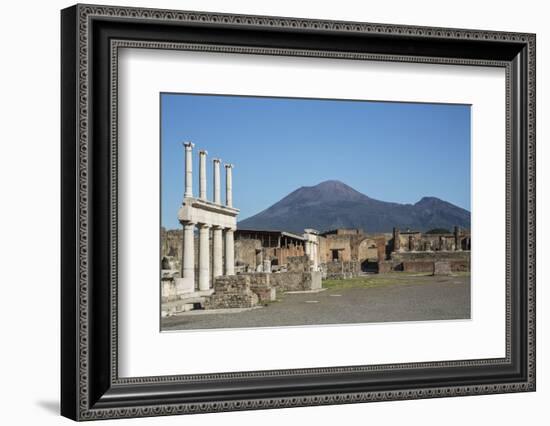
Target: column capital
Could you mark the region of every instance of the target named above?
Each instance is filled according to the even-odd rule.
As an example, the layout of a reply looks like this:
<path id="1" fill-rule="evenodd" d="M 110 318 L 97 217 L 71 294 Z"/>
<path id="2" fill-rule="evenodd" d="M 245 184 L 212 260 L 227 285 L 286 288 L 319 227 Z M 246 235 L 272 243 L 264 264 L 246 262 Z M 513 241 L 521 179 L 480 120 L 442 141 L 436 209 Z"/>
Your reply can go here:
<path id="1" fill-rule="evenodd" d="M 208 155 L 208 151 L 203 149 L 199 150 L 199 155 Z"/>
<path id="2" fill-rule="evenodd" d="M 191 222 L 187 221 L 189 222 L 185 222 L 181 224 L 186 228 L 195 227 L 197 223 Z"/>
<path id="3" fill-rule="evenodd" d="M 234 168 L 234 165 L 230 163 L 225 163 L 224 166 L 226 169 L 230 169 Z"/>
<path id="4" fill-rule="evenodd" d="M 189 141 L 184 141 L 186 142 L 182 142 L 182 143 L 186 150 L 192 150 L 190 149 L 194 148 L 195 144 Z"/>
<path id="5" fill-rule="evenodd" d="M 205 229 L 205 228 L 207 229 L 211 227 L 212 227 L 212 225 L 205 223 L 198 223 L 197 226 L 201 229 Z"/>
<path id="6" fill-rule="evenodd" d="M 222 160 L 221 159 L 216 157 L 217 158 L 213 158 L 212 161 L 215 163 L 221 163 Z"/>

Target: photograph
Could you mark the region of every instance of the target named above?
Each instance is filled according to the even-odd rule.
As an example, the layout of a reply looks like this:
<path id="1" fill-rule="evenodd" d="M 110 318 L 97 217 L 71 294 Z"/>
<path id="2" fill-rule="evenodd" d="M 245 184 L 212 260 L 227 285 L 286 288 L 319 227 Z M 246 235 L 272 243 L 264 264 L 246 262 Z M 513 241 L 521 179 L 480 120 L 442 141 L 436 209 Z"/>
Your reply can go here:
<path id="1" fill-rule="evenodd" d="M 28 238 L 21 238 L 21 215 L 36 216 L 37 206 L 49 206 L 53 198 L 44 189 L 47 173 L 54 175 L 61 199 L 57 209 L 42 208 L 47 225 L 28 229 L 59 233 L 34 240 L 50 245 L 57 237 L 60 250 L 48 246 L 40 252 L 58 254 L 58 260 L 38 255 L 41 284 L 49 267 L 59 273 L 60 292 L 40 284 L 36 313 L 29 316 L 29 332 L 10 326 L 19 343 L 23 334 L 37 336 L 22 353 L 33 353 L 42 341 L 57 342 L 48 362 L 37 363 L 58 395 L 60 415 L 76 421 L 153 417 L 211 413 L 203 418 L 246 415 L 255 423 L 281 422 L 274 409 L 326 406 L 323 410 L 361 410 L 349 405 L 369 403 L 369 414 L 390 424 L 425 418 L 426 404 L 434 405 L 434 420 L 457 412 L 460 424 L 475 422 L 479 410 L 496 413 L 495 421 L 517 424 L 549 395 L 539 393 L 536 335 L 549 321 L 537 321 L 536 244 L 537 182 L 536 163 L 537 105 L 536 77 L 545 74 L 536 50 L 550 35 L 542 15 L 527 6 L 496 14 L 497 3 L 473 15 L 467 6 L 446 14 L 436 7 L 388 7 L 380 3 L 348 10 L 340 2 L 324 12 L 316 2 L 302 8 L 227 5 L 178 9 L 145 3 L 126 6 L 87 4 L 64 5 L 53 26 L 43 10 L 35 24 L 56 40 L 51 52 L 40 44 L 29 67 L 61 55 L 51 73 L 57 85 L 39 84 L 32 97 L 52 103 L 56 85 L 61 108 L 49 108 L 34 127 L 18 123 L 8 145 L 21 148 L 30 164 L 22 167 L 5 156 L 30 182 L 24 189 L 17 175 L 9 181 L 18 197 L 30 200 L 28 207 L 13 201 L 14 220 L 6 220 L 21 244 L 9 246 L 22 265 L 8 262 L 15 275 L 6 283 L 19 283 L 21 271 L 29 271 Z M 7 285 L 19 295 L 5 298 L 13 307 L 7 318 L 21 318 L 21 286 Z M 20 84 L 12 84 L 19 108 L 31 124 Z M 58 340 L 43 331 L 50 311 L 55 313 Z M 60 133 L 60 151 L 45 143 L 48 127 Z M 24 129 L 39 128 L 41 137 L 29 137 L 36 149 L 21 141 Z M 40 405 L 51 408 L 53 398 L 42 398 Z M 327 425 L 347 414 L 335 411 Z M 14 416 L 30 411 L 21 406 L 15 406 Z M 14 383 L 28 386 L 18 375 Z"/>
<path id="2" fill-rule="evenodd" d="M 160 331 L 379 323 L 383 322 L 471 320 L 471 105 L 463 104 L 246 96 L 236 94 L 160 93 L 160 245 L 159 262 Z"/>

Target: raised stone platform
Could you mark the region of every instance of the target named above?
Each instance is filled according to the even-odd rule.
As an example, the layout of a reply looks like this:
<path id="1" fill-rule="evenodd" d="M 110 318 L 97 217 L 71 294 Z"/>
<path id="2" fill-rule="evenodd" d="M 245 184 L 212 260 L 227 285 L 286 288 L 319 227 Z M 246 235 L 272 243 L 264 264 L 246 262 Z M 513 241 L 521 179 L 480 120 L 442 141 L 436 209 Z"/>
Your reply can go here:
<path id="1" fill-rule="evenodd" d="M 434 273 L 435 263 L 442 262 L 446 262 L 451 272 L 466 272 L 470 271 L 470 251 L 432 251 L 416 252 L 395 252 L 391 254 L 391 259 L 387 261 L 379 262 L 379 272 L 382 273 L 393 271 L 402 271 L 412 273 Z"/>

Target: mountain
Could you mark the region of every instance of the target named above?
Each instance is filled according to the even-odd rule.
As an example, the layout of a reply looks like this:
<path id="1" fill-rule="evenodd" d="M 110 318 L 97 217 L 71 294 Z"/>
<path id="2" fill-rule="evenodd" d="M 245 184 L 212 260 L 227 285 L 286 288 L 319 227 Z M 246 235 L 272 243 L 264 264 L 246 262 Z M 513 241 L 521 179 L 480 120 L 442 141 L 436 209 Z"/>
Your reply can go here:
<path id="1" fill-rule="evenodd" d="M 278 230 L 301 233 L 306 228 L 313 228 L 322 232 L 337 228 L 359 228 L 367 232 L 390 232 L 394 226 L 403 230 L 407 229 L 425 231 L 436 228 L 445 228 L 451 230 L 455 225 L 470 229 L 470 212 L 436 197 L 424 197 L 415 204 L 402 204 L 375 200 L 339 181 L 329 180 L 315 186 L 299 188 L 265 210 L 238 223 L 238 228 L 245 229 Z"/>

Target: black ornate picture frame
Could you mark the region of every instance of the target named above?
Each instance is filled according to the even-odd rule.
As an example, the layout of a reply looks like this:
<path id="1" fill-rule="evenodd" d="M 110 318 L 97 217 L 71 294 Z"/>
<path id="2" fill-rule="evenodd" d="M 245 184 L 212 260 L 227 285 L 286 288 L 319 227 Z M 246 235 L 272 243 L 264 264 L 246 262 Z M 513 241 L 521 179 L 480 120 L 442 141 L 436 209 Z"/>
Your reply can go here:
<path id="1" fill-rule="evenodd" d="M 257 409 L 529 391 L 535 391 L 535 34 L 300 19 L 85 5 L 76 5 L 61 12 L 62 88 L 62 174 L 62 267 L 61 300 L 62 337 L 61 414 L 75 420 L 84 420 Z M 120 47 L 209 51 L 280 56 L 288 56 L 502 67 L 506 72 L 506 244 L 506 354 L 505 358 L 379 365 L 331 366 L 309 369 L 125 378 L 118 376 L 117 275 L 117 52 Z"/>

